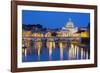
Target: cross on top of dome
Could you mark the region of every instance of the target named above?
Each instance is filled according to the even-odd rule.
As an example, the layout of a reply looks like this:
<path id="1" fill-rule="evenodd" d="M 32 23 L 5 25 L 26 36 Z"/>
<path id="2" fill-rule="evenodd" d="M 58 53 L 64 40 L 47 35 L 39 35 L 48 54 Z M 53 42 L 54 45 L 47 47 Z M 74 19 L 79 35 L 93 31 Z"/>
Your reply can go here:
<path id="1" fill-rule="evenodd" d="M 69 21 L 71 21 L 71 18 L 69 18 Z"/>

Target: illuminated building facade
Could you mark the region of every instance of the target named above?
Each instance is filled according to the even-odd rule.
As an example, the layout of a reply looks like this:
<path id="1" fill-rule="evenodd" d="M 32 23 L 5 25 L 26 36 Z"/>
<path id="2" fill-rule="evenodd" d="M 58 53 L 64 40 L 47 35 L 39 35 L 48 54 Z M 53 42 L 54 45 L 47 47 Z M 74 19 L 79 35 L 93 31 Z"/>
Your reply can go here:
<path id="1" fill-rule="evenodd" d="M 69 20 L 65 26 L 65 27 L 62 28 L 62 32 L 63 31 L 70 33 L 75 33 L 79 30 L 78 29 L 77 27 L 74 27 L 74 24 L 70 18 Z"/>

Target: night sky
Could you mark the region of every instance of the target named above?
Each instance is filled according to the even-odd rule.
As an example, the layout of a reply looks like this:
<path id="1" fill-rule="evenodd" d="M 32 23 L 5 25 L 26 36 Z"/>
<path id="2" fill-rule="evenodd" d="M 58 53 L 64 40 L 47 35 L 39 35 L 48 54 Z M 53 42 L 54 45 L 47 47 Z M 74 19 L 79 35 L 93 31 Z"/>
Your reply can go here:
<path id="1" fill-rule="evenodd" d="M 90 24 L 90 14 L 88 13 L 82 13 L 68 12 L 60 12 L 46 11 L 41 11 L 27 10 L 23 10 L 22 13 L 22 24 L 28 24 L 26 25 L 33 24 L 39 24 L 43 25 L 44 28 L 61 28 L 65 26 L 69 19 L 70 17 L 71 19 L 74 23 L 74 26 L 77 27 L 87 27 L 88 25 L 89 22 Z"/>

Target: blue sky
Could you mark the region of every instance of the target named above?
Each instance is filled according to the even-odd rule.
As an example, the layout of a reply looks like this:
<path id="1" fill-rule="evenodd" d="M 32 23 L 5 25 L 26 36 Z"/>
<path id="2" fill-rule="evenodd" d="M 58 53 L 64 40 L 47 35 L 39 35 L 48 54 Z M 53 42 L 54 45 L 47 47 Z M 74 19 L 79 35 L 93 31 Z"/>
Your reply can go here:
<path id="1" fill-rule="evenodd" d="M 46 11 L 39 11 L 27 10 L 23 10 L 22 13 L 22 23 L 24 24 L 28 24 L 26 25 L 31 24 L 39 24 L 43 25 L 44 28 L 61 28 L 66 25 L 66 24 L 68 21 L 70 17 L 71 19 L 74 23 L 74 26 L 77 27 L 86 27 L 90 21 L 90 14 L 88 13 L 82 13 L 68 12 L 60 12 Z"/>

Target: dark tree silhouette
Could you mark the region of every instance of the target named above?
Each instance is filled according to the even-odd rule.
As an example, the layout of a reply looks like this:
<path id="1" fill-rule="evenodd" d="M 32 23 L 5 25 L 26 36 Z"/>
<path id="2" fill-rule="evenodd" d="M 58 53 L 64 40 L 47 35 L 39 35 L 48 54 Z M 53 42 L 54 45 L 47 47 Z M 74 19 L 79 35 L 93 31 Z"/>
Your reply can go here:
<path id="1" fill-rule="evenodd" d="M 52 32 L 51 36 L 52 35 L 53 36 L 57 36 L 57 33 L 56 32 Z"/>
<path id="2" fill-rule="evenodd" d="M 43 28 L 42 25 L 38 24 L 37 25 L 36 24 L 37 28 Z"/>
<path id="3" fill-rule="evenodd" d="M 89 30 L 87 30 L 89 33 L 89 37 L 90 35 L 90 24 L 89 22 L 87 28 Z"/>

